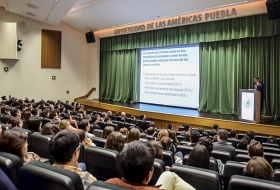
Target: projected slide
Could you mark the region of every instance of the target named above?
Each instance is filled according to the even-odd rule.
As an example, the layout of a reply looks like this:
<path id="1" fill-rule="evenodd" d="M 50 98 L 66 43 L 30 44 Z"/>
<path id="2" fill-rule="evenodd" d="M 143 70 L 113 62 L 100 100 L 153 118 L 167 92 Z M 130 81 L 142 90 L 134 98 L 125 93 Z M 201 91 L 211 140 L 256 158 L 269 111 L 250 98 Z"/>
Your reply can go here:
<path id="1" fill-rule="evenodd" d="M 141 70 L 140 75 L 139 101 L 143 103 L 149 103 L 182 107 L 195 108 L 199 108 L 199 44 L 194 45 L 172 46 L 171 47 L 155 48 L 140 49 L 139 55 L 140 67 Z"/>

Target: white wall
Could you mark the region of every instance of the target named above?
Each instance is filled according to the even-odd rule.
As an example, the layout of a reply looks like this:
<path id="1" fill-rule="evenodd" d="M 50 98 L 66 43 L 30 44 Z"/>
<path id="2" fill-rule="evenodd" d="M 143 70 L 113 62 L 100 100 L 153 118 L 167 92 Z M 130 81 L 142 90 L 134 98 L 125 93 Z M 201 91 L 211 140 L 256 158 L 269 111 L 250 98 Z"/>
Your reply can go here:
<path id="1" fill-rule="evenodd" d="M 0 7 L 0 22 L 18 22 L 17 31 L 18 39 L 22 40 L 22 50 L 18 54 L 19 61 L 15 61 L 7 60 L 0 62 L 0 95 L 11 95 L 20 98 L 35 98 L 36 100 L 43 99 L 70 101 L 79 96 L 85 95 L 88 90 L 87 79 L 88 71 L 88 45 L 86 41 L 84 33 L 62 22 L 60 25 L 56 26 L 49 25 L 14 14 L 5 11 L 3 7 Z M 62 32 L 61 69 L 41 69 L 41 29 L 57 30 Z M 4 67 L 9 67 L 9 72 L 4 72 Z M 52 75 L 56 76 L 56 80 L 52 80 Z M 25 23 L 24 27 L 21 26 L 21 22 Z M 65 92 L 69 90 L 69 95 Z"/>

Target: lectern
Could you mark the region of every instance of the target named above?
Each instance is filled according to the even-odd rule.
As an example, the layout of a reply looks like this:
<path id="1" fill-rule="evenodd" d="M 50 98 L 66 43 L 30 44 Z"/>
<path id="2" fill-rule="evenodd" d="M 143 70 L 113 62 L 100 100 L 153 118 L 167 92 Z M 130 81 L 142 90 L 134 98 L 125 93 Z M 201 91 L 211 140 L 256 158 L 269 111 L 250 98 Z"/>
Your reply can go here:
<path id="1" fill-rule="evenodd" d="M 240 89 L 239 94 L 239 119 L 243 121 L 258 123 L 260 123 L 260 119 L 261 111 L 260 109 L 261 105 L 261 94 L 258 90 L 252 89 Z"/>

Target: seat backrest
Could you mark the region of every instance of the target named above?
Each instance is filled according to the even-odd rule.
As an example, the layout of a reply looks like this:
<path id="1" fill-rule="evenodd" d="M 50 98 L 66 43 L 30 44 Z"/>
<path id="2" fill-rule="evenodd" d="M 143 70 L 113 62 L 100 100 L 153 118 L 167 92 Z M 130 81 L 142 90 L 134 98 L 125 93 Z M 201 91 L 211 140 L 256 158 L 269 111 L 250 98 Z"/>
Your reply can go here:
<path id="1" fill-rule="evenodd" d="M 270 164 L 274 158 L 279 159 L 280 159 L 280 155 L 278 154 L 273 153 L 269 153 L 265 152 L 264 155 L 265 158 Z"/>
<path id="2" fill-rule="evenodd" d="M 85 163 L 87 167 L 87 171 L 92 174 L 99 180 L 106 180 L 112 178 L 121 178 L 121 172 L 119 166 L 119 152 L 112 150 L 102 148 L 98 147 L 88 147 L 85 151 Z"/>
<path id="3" fill-rule="evenodd" d="M 16 186 L 14 184 L 9 178 L 2 170 L 0 167 L 0 189 L 3 190 L 17 190 Z"/>
<path id="4" fill-rule="evenodd" d="M 86 189 L 89 190 L 113 190 L 111 189 L 116 190 L 133 190 L 132 188 L 128 188 L 119 186 L 102 181 L 98 180 L 94 182 Z"/>
<path id="5" fill-rule="evenodd" d="M 106 139 L 97 137 L 93 137 L 92 139 L 91 137 L 92 142 L 98 147 L 102 147 L 102 149 L 105 145 L 106 141 Z"/>
<path id="6" fill-rule="evenodd" d="M 65 190 L 69 189 L 70 190 L 83 190 L 83 183 L 80 176 L 77 173 L 70 171 L 57 167 L 37 161 L 33 160 L 19 169 L 19 188 L 22 190 L 36 189 L 45 190 L 53 189 Z"/>
<path id="7" fill-rule="evenodd" d="M 179 126 L 178 131 L 185 131 L 185 127 L 183 126 Z"/>
<path id="8" fill-rule="evenodd" d="M 15 185 L 16 186 L 18 186 L 18 172 L 19 168 L 23 165 L 22 159 L 17 156 L 16 155 L 4 152 L 0 152 L 0 167 L 4 173 L 8 176 Z"/>
<path id="9" fill-rule="evenodd" d="M 263 145 L 261 146 L 265 147 L 269 147 L 280 148 L 280 146 L 278 144 L 274 144 L 265 142 L 261 144 Z"/>
<path id="10" fill-rule="evenodd" d="M 279 182 L 280 182 L 280 169 L 275 169 L 274 172 L 274 181 Z"/>
<path id="11" fill-rule="evenodd" d="M 151 135 L 147 135 L 147 138 L 150 142 L 150 140 L 154 140 L 154 137 Z"/>
<path id="12" fill-rule="evenodd" d="M 176 147 L 176 151 L 178 151 L 182 152 L 183 156 L 187 155 L 185 154 L 190 154 L 190 153 L 194 147 L 187 146 L 183 145 L 179 145 Z"/>
<path id="13" fill-rule="evenodd" d="M 166 166 L 170 166 L 171 167 L 174 163 L 174 155 L 172 151 L 163 150 L 162 152 L 163 156 L 163 160 Z"/>
<path id="14" fill-rule="evenodd" d="M 112 123 L 108 124 L 105 125 L 107 126 L 112 126 L 113 127 L 115 131 L 117 131 L 121 128 L 118 128 L 118 124 Z M 121 123 L 122 123 L 122 122 L 121 121 Z"/>
<path id="15" fill-rule="evenodd" d="M 93 133 L 96 137 L 100 137 L 101 138 L 103 131 L 104 130 L 99 129 L 95 129 L 94 128 Z"/>
<path id="16" fill-rule="evenodd" d="M 220 159 L 222 162 L 223 163 L 225 164 L 227 161 L 231 160 L 231 154 L 228 152 L 216 151 L 212 151 L 212 157 L 216 159 Z"/>
<path id="17" fill-rule="evenodd" d="M 97 124 L 102 130 L 107 126 L 105 122 L 99 121 Z"/>
<path id="18" fill-rule="evenodd" d="M 211 170 L 215 171 L 219 173 L 219 169 L 218 164 L 216 159 L 212 157 L 210 157 L 210 170 Z"/>
<path id="19" fill-rule="evenodd" d="M 225 164 L 224 169 L 224 175 L 223 173 L 224 179 L 224 189 L 227 189 L 228 184 L 231 177 L 231 176 L 236 175 L 243 175 L 243 170 L 245 167 L 247 165 L 239 162 L 231 161 L 229 161 Z"/>
<path id="20" fill-rule="evenodd" d="M 185 145 L 185 146 L 191 142 L 187 141 L 180 141 L 180 145 Z"/>
<path id="21" fill-rule="evenodd" d="M 249 177 L 237 175 L 233 175 L 230 180 L 229 183 L 228 190 L 250 190 L 279 190 L 280 186 L 280 183 L 261 179 Z"/>
<path id="22" fill-rule="evenodd" d="M 158 180 L 160 176 L 166 169 L 165 170 L 165 165 L 163 161 L 159 159 L 155 159 L 154 162 L 154 170 L 153 175 L 149 183 L 149 185 L 155 185 Z"/>
<path id="23" fill-rule="evenodd" d="M 245 150 L 236 148 L 236 150 L 235 148 L 236 154 L 242 153 L 240 154 L 248 154 L 248 150 Z"/>
<path id="24" fill-rule="evenodd" d="M 242 139 L 243 137 L 247 135 L 248 134 L 244 134 L 240 133 L 239 135 L 238 133 L 238 139 Z"/>
<path id="25" fill-rule="evenodd" d="M 174 172 L 185 181 L 188 183 L 193 187 L 198 190 L 207 189 L 220 190 L 222 189 L 221 184 L 221 182 L 219 174 L 217 172 L 210 170 L 199 168 L 183 165 L 174 164 L 171 168 L 170 171 Z"/>
<path id="26" fill-rule="evenodd" d="M 271 165 L 273 168 L 274 169 L 280 169 L 280 159 L 273 159 L 272 158 Z"/>
<path id="27" fill-rule="evenodd" d="M 184 141 L 185 137 L 180 135 L 177 135 L 177 138 L 179 142 Z"/>
<path id="28" fill-rule="evenodd" d="M 47 123 L 52 122 L 52 119 L 47 118 L 43 118 L 42 121 L 42 126 L 43 126 Z"/>
<path id="29" fill-rule="evenodd" d="M 276 142 L 280 147 L 280 138 L 276 138 Z"/>
<path id="30" fill-rule="evenodd" d="M 267 147 L 263 147 L 265 153 L 266 152 L 271 153 L 280 154 L 280 148 Z"/>
<path id="31" fill-rule="evenodd" d="M 2 130 L 2 134 L 5 130 L 8 130 L 12 128 L 13 127 L 10 127 L 5 124 L 1 123 Z"/>
<path id="32" fill-rule="evenodd" d="M 78 164 L 79 163 L 83 162 L 84 164 L 84 162 L 85 148 L 83 144 L 81 143 L 79 143 L 80 148 L 80 152 L 78 160 Z"/>
<path id="33" fill-rule="evenodd" d="M 48 136 L 42 135 L 42 134 L 38 132 L 35 132 L 30 135 L 30 139 L 31 147 L 33 151 L 34 152 L 40 156 L 40 157 L 49 159 L 51 164 L 55 163 L 54 162 L 53 156 L 49 150 L 49 141 L 52 139 Z"/>
<path id="34" fill-rule="evenodd" d="M 249 154 L 239 154 L 241 153 L 237 154 L 236 159 L 237 162 L 248 162 L 250 159 L 248 155 Z"/>
<path id="35" fill-rule="evenodd" d="M 236 148 L 238 143 L 238 140 L 235 138 L 228 138 L 227 141 L 230 142 L 232 146 Z"/>
<path id="36" fill-rule="evenodd" d="M 261 144 L 268 141 L 268 136 L 261 136 L 257 135 L 254 137 L 254 141 L 255 140 L 261 143 Z"/>

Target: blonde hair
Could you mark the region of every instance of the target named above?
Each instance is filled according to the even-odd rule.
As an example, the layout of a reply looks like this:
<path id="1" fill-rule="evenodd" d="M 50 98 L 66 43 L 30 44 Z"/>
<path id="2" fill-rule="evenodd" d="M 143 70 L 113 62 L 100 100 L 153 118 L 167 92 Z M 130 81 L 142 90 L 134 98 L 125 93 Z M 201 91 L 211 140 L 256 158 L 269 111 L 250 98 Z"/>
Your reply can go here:
<path id="1" fill-rule="evenodd" d="M 70 125 L 69 120 L 64 119 L 60 121 L 59 126 L 59 127 L 61 130 L 66 129 L 67 129 L 69 125 Z"/>
<path id="2" fill-rule="evenodd" d="M 159 131 L 157 139 L 160 141 L 161 138 L 165 136 L 169 137 L 169 135 L 168 130 L 164 129 L 163 129 Z"/>

